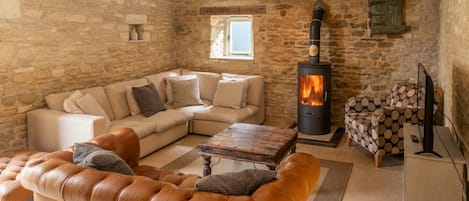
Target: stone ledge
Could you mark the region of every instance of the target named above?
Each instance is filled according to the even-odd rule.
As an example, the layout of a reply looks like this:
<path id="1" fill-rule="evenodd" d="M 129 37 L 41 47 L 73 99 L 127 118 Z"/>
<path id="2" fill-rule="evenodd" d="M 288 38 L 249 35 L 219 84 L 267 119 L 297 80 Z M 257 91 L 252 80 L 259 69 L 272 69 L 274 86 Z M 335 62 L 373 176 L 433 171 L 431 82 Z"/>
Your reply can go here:
<path id="1" fill-rule="evenodd" d="M 0 0 L 0 19 L 11 19 L 18 18 L 22 17 L 21 8 L 21 4 L 20 0 Z"/>

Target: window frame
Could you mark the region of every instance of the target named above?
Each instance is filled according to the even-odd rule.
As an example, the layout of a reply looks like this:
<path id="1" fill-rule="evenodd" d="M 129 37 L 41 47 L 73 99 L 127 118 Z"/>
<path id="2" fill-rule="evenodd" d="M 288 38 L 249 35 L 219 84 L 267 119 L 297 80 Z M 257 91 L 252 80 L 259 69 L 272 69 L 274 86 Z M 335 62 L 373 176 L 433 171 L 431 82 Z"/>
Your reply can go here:
<path id="1" fill-rule="evenodd" d="M 252 16 L 246 15 L 233 15 L 228 17 L 226 22 L 225 29 L 224 50 L 224 56 L 227 57 L 253 57 L 254 55 L 254 38 L 253 23 Z M 249 22 L 251 26 L 251 31 L 250 38 L 251 36 L 250 52 L 236 52 L 232 50 L 232 43 L 233 41 L 231 36 L 232 34 L 232 22 Z"/>

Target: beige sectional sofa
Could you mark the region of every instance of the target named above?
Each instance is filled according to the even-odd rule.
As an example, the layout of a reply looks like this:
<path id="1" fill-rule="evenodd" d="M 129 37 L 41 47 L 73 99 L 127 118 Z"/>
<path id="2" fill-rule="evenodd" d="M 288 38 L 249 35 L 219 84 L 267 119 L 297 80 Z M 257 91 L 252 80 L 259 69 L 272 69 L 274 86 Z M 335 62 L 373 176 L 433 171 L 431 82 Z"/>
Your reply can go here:
<path id="1" fill-rule="evenodd" d="M 77 142 L 81 142 L 120 127 L 128 127 L 134 129 L 139 137 L 141 150 L 140 158 L 190 133 L 213 135 L 236 122 L 260 124 L 264 122 L 264 85 L 262 76 L 252 75 L 222 74 L 207 72 L 198 72 L 181 69 L 173 70 L 147 76 L 140 79 L 118 82 L 102 87 L 96 87 L 79 90 L 84 94 L 90 93 L 105 112 L 112 123 L 108 126 L 104 117 L 95 115 L 66 113 L 63 107 L 64 100 L 71 95 L 73 91 L 47 95 L 46 100 L 48 108 L 33 110 L 27 114 L 29 148 L 49 152 L 63 149 Z M 165 104 L 167 110 L 159 112 L 149 117 L 145 117 L 141 114 L 131 115 L 126 95 L 126 91 L 129 86 L 138 86 L 152 83 L 156 88 L 162 101 L 167 102 L 167 97 L 165 77 L 173 77 L 181 75 L 196 75 L 199 83 L 200 96 L 204 104 L 185 106 L 177 108 L 170 104 Z M 216 106 L 212 105 L 218 82 L 222 79 L 247 79 L 247 89 L 246 106 L 239 109 Z"/>

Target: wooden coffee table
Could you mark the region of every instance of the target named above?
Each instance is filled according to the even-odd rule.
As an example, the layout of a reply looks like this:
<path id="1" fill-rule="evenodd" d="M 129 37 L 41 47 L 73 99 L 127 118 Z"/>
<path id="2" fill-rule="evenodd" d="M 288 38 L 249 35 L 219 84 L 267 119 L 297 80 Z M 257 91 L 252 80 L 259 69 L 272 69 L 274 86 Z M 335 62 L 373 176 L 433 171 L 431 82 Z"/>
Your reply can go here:
<path id="1" fill-rule="evenodd" d="M 274 170 L 285 156 L 289 153 L 294 153 L 296 148 L 297 132 L 296 130 L 285 128 L 279 128 L 267 126 L 240 123 L 236 123 L 231 126 L 218 133 L 199 145 L 201 149 L 200 155 L 204 158 L 204 163 L 203 175 L 206 176 L 211 174 L 211 157 L 217 157 L 266 165 L 269 169 Z"/>

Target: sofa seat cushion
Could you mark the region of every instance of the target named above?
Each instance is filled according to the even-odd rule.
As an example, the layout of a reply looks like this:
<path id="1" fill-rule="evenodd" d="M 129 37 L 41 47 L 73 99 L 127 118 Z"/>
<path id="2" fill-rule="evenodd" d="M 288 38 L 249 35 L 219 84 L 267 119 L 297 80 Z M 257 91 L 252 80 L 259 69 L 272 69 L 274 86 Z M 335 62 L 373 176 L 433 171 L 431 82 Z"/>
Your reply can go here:
<path id="1" fill-rule="evenodd" d="M 249 105 L 247 107 L 239 109 L 235 109 L 223 107 L 211 106 L 204 110 L 199 112 L 195 112 L 194 115 L 194 119 L 199 120 L 217 121 L 220 122 L 232 123 L 241 122 L 259 111 L 259 109 L 257 106 Z"/>
<path id="2" fill-rule="evenodd" d="M 152 131 L 161 132 L 165 131 L 175 126 L 188 121 L 189 120 L 187 116 L 183 113 L 179 111 L 175 110 L 165 110 L 167 111 L 162 111 L 155 114 L 149 117 L 145 117 L 141 114 L 128 117 L 125 120 L 136 122 L 140 122 L 153 125 L 155 129 Z"/>
<path id="3" fill-rule="evenodd" d="M 128 128 L 132 128 L 138 136 L 140 138 L 146 137 L 147 136 L 155 132 L 156 128 L 155 124 L 148 122 L 140 121 L 132 119 L 132 117 L 140 116 L 143 117 L 143 116 L 139 114 L 139 115 L 132 116 L 124 119 L 118 120 L 113 121 L 109 131 L 112 131 L 118 128 L 124 128 L 122 127 Z"/>
<path id="4" fill-rule="evenodd" d="M 202 105 L 198 105 L 186 106 L 177 108 L 173 108 L 173 106 L 171 105 L 165 105 L 170 108 L 178 111 L 183 113 L 186 117 L 188 120 L 192 120 L 194 115 L 194 113 L 198 112 L 202 112 L 206 110 L 211 107 L 210 104 L 206 104 Z"/>

